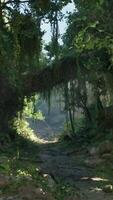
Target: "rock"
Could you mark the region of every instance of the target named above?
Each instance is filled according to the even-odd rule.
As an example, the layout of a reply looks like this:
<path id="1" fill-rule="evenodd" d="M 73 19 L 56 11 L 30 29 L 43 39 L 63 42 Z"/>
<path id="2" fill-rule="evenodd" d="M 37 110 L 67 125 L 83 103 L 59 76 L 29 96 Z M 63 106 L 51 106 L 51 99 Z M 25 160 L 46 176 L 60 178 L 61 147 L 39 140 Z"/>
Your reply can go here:
<path id="1" fill-rule="evenodd" d="M 17 196 L 9 196 L 11 197 L 7 197 L 7 200 L 22 200 Z"/>
<path id="2" fill-rule="evenodd" d="M 0 177 L 0 188 L 7 187 L 5 186 L 9 185 L 10 181 L 10 178 L 8 176 L 1 174 Z"/>
<path id="3" fill-rule="evenodd" d="M 71 195 L 71 196 L 66 198 L 65 200 L 80 200 L 81 199 L 80 196 L 75 194 L 76 195 Z"/>
<path id="4" fill-rule="evenodd" d="M 8 157 L 4 156 L 0 156 L 0 164 L 5 163 L 8 161 Z"/>
<path id="5" fill-rule="evenodd" d="M 17 195 L 15 196 L 3 197 L 0 198 L 0 200 L 23 200 L 23 199 L 17 196 Z"/>
<path id="6" fill-rule="evenodd" d="M 53 189 L 55 185 L 55 182 L 52 177 L 48 174 L 43 174 L 44 179 L 47 181 L 48 185 L 51 189 Z"/>
<path id="7" fill-rule="evenodd" d="M 89 154 L 92 156 L 99 154 L 98 153 L 98 148 L 94 147 L 93 147 L 89 150 Z"/>
<path id="8" fill-rule="evenodd" d="M 108 160 L 111 160 L 113 158 L 113 154 L 109 153 L 106 153 L 102 155 L 101 158 Z"/>
<path id="9" fill-rule="evenodd" d="M 18 191 L 19 191 L 19 195 L 24 199 L 29 200 L 54 200 L 54 199 L 51 194 L 44 191 L 43 190 L 42 188 L 36 188 L 35 186 L 29 185 L 25 185 L 27 186 L 21 186 Z"/>
<path id="10" fill-rule="evenodd" d="M 101 155 L 105 153 L 109 153 L 113 152 L 113 143 L 111 141 L 107 140 L 103 142 L 99 145 L 99 154 Z"/>
<path id="11" fill-rule="evenodd" d="M 96 157 L 90 158 L 85 160 L 85 164 L 90 167 L 94 167 L 103 163 L 105 161 L 97 156 L 94 156 Z"/>
<path id="12" fill-rule="evenodd" d="M 29 175 L 25 176 L 27 175 L 23 175 L 19 177 L 21 179 L 27 182 L 33 181 L 33 180 L 32 176 Z"/>
<path id="13" fill-rule="evenodd" d="M 25 186 L 21 186 L 18 190 L 20 196 L 25 199 L 30 200 L 33 196 L 34 198 L 35 192 L 35 187 L 31 185 L 27 185 Z"/>
<path id="14" fill-rule="evenodd" d="M 103 187 L 103 191 L 107 193 L 109 193 L 113 192 L 113 186 L 111 185 L 107 185 Z"/>
<path id="15" fill-rule="evenodd" d="M 41 188 L 35 188 L 34 192 L 37 197 L 39 198 L 39 196 L 41 200 L 44 200 L 42 199 L 47 200 L 54 200 L 51 194 L 47 192 L 43 191 L 43 189 Z"/>

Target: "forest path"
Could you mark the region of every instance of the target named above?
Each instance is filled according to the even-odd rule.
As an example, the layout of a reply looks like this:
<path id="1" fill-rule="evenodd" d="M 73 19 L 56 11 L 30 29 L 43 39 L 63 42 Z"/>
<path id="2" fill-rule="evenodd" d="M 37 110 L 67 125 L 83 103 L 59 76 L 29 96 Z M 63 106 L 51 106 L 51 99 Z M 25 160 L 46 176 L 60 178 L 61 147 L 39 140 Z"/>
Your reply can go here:
<path id="1" fill-rule="evenodd" d="M 59 143 L 44 143 L 46 144 L 41 144 L 39 148 L 40 149 L 39 153 L 39 157 L 41 161 L 39 165 L 40 169 L 43 173 L 49 174 L 55 181 L 57 183 L 68 184 L 73 186 L 78 190 L 81 195 L 80 200 L 84 199 L 95 200 L 112 200 L 113 198 L 113 193 L 105 193 L 102 189 L 104 186 L 113 183 L 113 181 L 108 178 L 108 179 L 99 176 L 99 172 L 92 165 L 92 167 L 85 164 L 85 162 L 89 157 L 87 150 L 85 153 L 85 149 L 80 149 L 76 148 L 73 152 L 70 148 L 68 148 Z M 100 170 L 101 172 L 101 167 Z"/>

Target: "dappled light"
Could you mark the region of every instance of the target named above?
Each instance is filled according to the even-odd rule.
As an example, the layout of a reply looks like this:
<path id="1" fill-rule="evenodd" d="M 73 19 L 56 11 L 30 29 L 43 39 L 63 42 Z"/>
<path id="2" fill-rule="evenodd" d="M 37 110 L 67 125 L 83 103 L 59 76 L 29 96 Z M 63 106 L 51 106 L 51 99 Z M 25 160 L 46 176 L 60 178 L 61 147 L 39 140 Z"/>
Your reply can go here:
<path id="1" fill-rule="evenodd" d="M 0 200 L 113 200 L 113 5 L 112 1 L 106 0 L 89 0 L 85 1 L 81 0 L 0 0 Z"/>
<path id="2" fill-rule="evenodd" d="M 110 180 L 98 177 L 82 177 L 81 180 L 88 180 L 92 181 L 90 180 L 95 181 L 102 181 L 103 182 L 108 181 Z"/>
<path id="3" fill-rule="evenodd" d="M 102 189 L 97 187 L 93 189 L 92 188 L 92 192 L 98 192 L 102 191 Z"/>
<path id="4" fill-rule="evenodd" d="M 93 177 L 95 178 L 91 178 L 91 180 L 96 181 L 104 181 L 102 182 L 107 181 L 109 180 L 107 179 L 106 179 L 98 177 Z"/>

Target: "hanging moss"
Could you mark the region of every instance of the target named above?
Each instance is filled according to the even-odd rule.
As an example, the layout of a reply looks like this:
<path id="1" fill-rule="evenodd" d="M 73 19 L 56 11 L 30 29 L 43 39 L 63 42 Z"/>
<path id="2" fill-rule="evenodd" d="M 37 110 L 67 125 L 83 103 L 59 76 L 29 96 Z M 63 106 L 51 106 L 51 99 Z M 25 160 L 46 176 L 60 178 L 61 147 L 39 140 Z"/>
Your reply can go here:
<path id="1" fill-rule="evenodd" d="M 56 87 L 56 86 L 66 82 L 69 80 L 77 78 L 76 77 L 76 70 L 77 72 L 76 63 L 76 58 L 74 57 L 67 57 L 63 59 L 61 59 L 56 65 L 55 63 L 50 67 L 45 68 L 39 72 L 34 74 L 31 73 L 23 76 L 23 82 L 25 87 L 24 88 L 24 94 L 28 95 L 32 94 L 36 92 L 41 92 L 48 91 L 52 90 L 52 88 Z"/>

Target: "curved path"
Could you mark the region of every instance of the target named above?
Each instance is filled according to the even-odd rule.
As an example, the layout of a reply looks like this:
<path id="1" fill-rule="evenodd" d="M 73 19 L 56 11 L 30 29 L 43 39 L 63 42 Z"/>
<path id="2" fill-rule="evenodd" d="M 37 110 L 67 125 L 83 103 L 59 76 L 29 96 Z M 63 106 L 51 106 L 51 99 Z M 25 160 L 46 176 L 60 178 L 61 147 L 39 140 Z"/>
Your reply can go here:
<path id="1" fill-rule="evenodd" d="M 67 184 L 72 185 L 82 194 L 81 199 L 100 200 L 112 200 L 113 198 L 113 194 L 108 194 L 102 191 L 102 187 L 105 185 L 110 183 L 110 180 L 105 180 L 100 177 L 99 176 L 98 178 L 96 173 L 95 168 L 92 167 L 92 168 L 85 165 L 84 162 L 88 156 L 88 153 L 83 150 L 79 149 L 79 150 L 72 151 L 62 146 L 62 144 L 56 143 L 52 143 L 48 144 L 41 144 L 39 148 L 40 149 L 39 154 L 40 161 L 41 161 L 39 165 L 40 169 L 43 173 L 49 174 L 54 180 L 57 183 Z"/>

